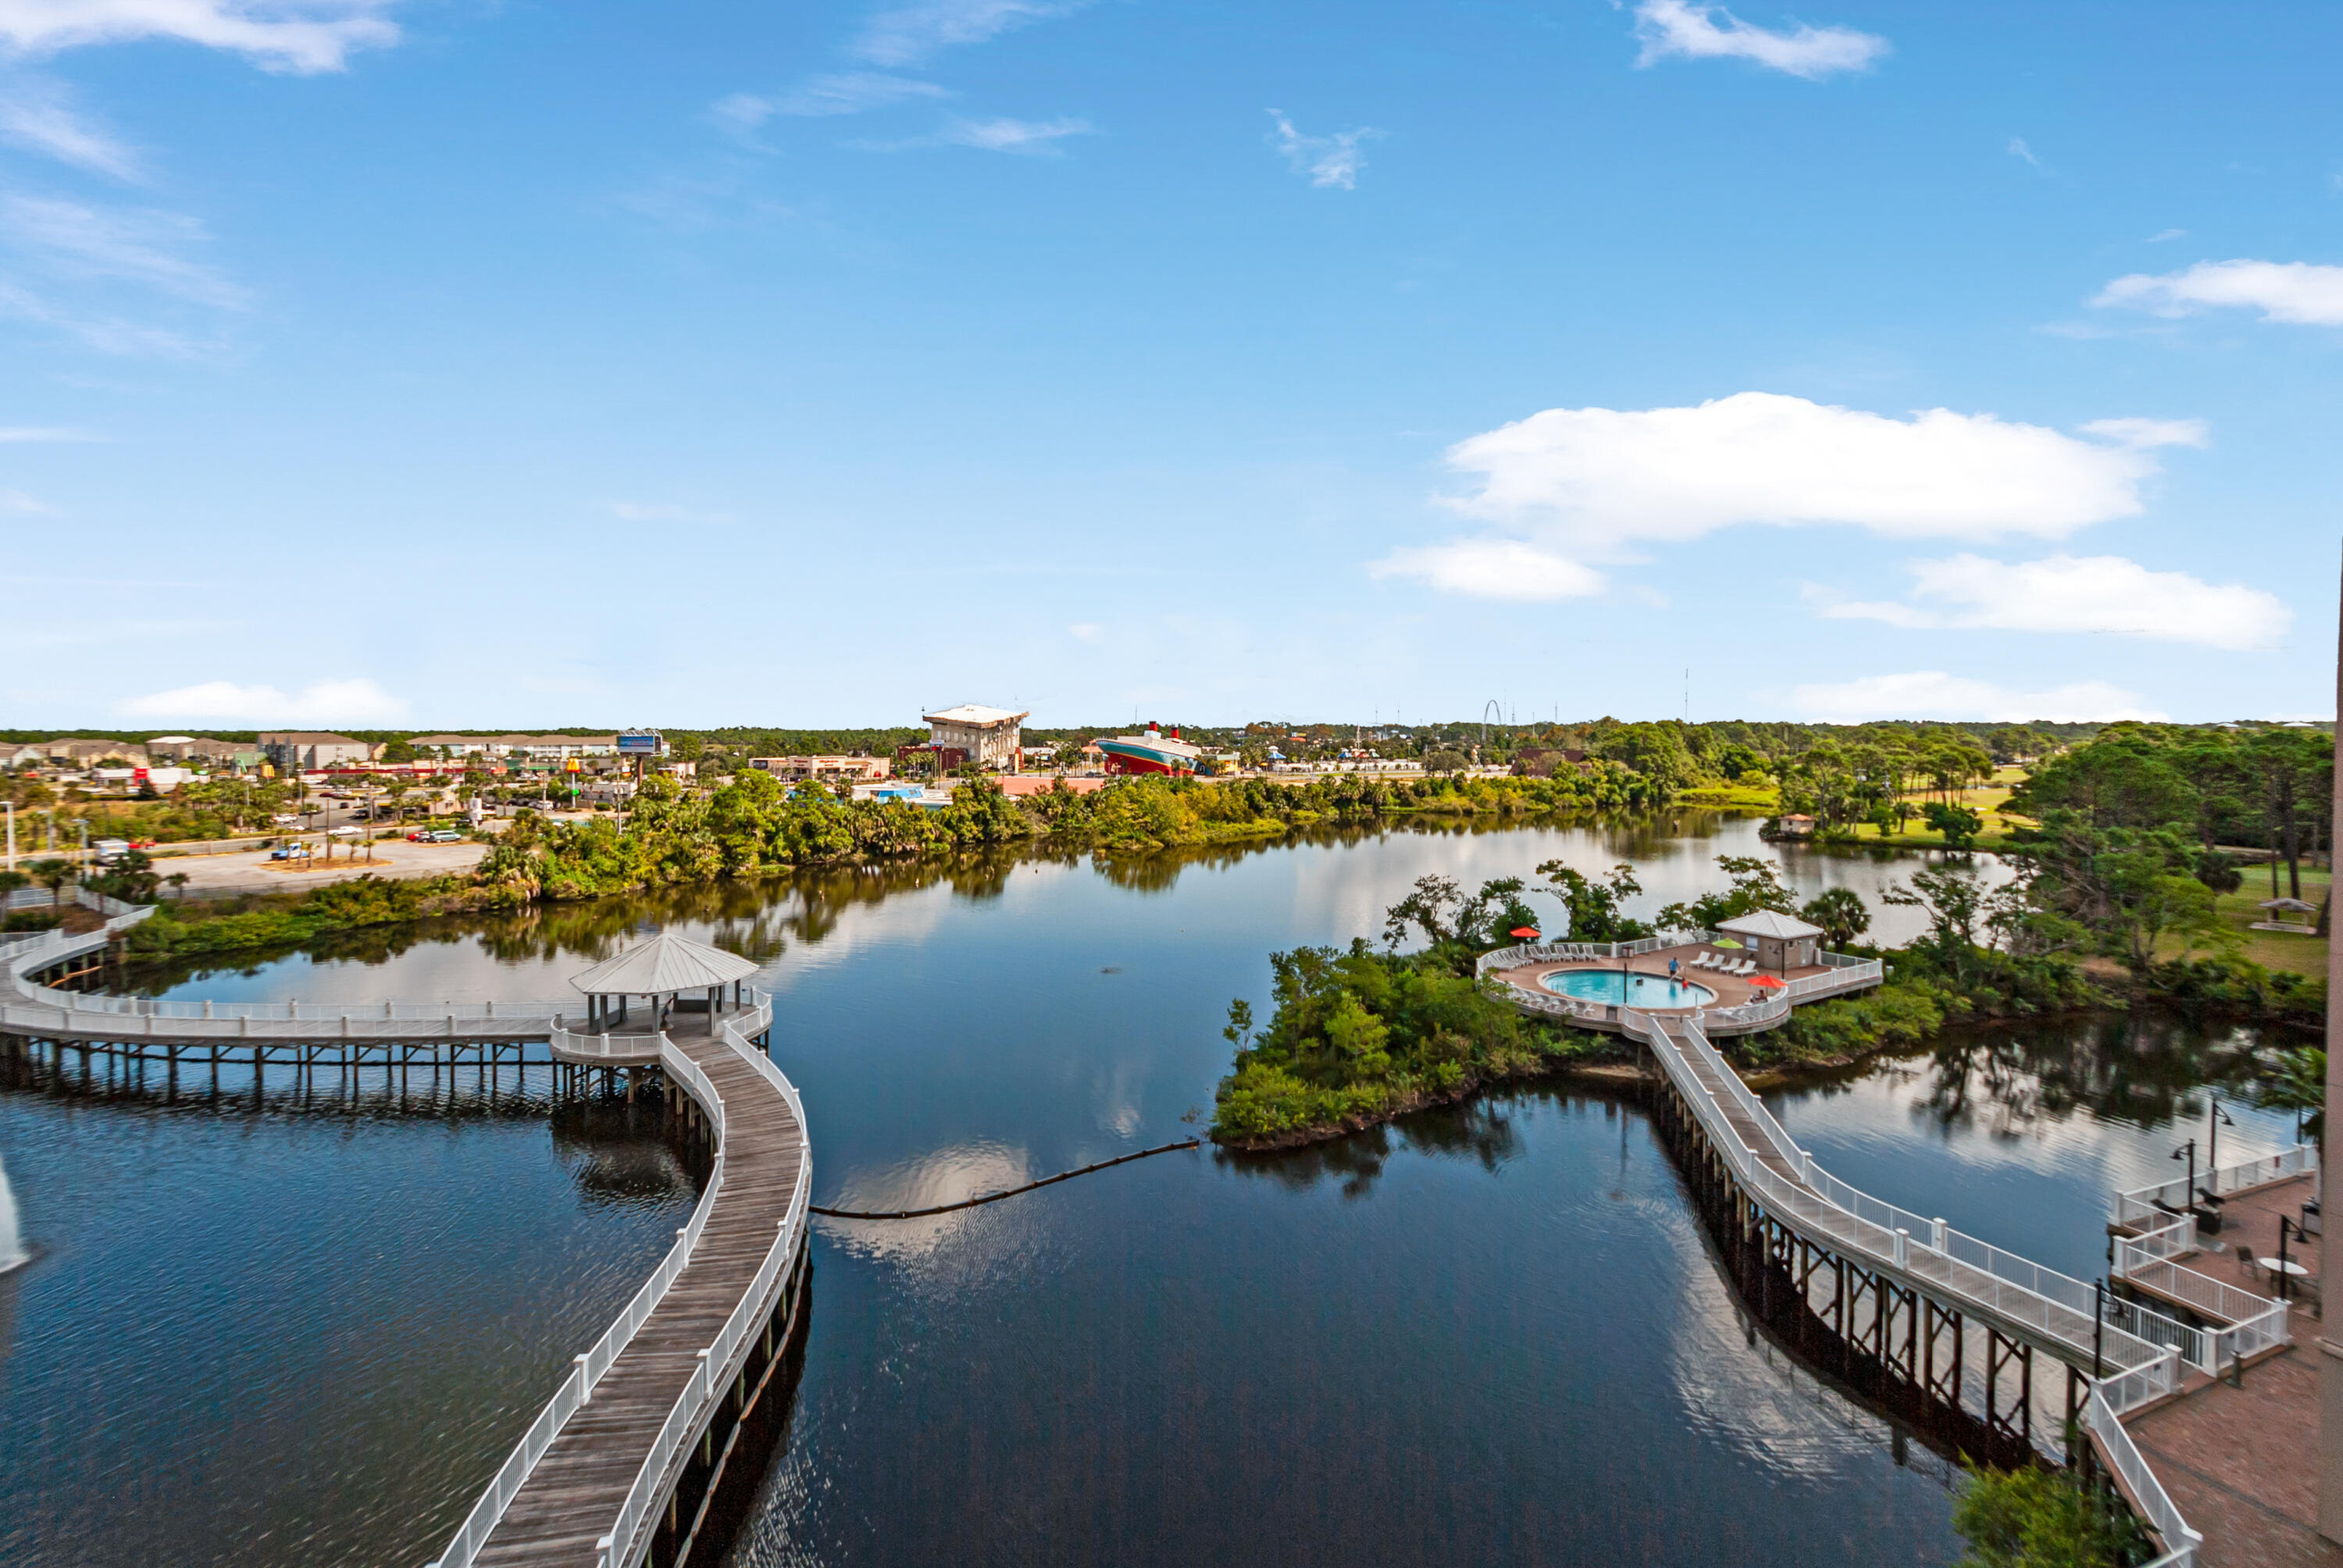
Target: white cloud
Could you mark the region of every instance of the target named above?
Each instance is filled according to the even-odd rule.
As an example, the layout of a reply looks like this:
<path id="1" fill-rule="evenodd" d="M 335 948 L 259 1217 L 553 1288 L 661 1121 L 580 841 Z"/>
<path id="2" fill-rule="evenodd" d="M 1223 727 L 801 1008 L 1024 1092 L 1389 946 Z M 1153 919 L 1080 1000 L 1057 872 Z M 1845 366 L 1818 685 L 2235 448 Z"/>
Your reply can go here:
<path id="1" fill-rule="evenodd" d="M 920 60 L 944 47 L 984 42 L 998 35 L 1036 22 L 1060 17 L 1081 8 L 1087 0 L 917 0 L 912 4 L 886 10 L 874 16 L 850 49 L 857 57 L 884 65 L 901 65 Z"/>
<path id="2" fill-rule="evenodd" d="M 1357 175 L 1365 163 L 1362 144 L 1380 137 L 1383 133 L 1372 127 L 1359 127 L 1324 136 L 1302 136 L 1281 110 L 1270 109 L 1275 126 L 1269 139 L 1295 172 L 1308 176 L 1314 187 L 1354 189 Z"/>
<path id="3" fill-rule="evenodd" d="M 103 210 L 69 200 L 14 195 L 0 199 L 0 239 L 60 275 L 79 279 L 109 279 L 140 284 L 188 301 L 221 308 L 242 308 L 248 303 L 248 293 L 184 253 L 209 237 L 196 218 L 156 210 Z"/>
<path id="4" fill-rule="evenodd" d="M 23 55 L 42 55 L 78 46 L 149 39 L 173 39 L 240 54 L 265 69 L 305 75 L 342 69 L 350 50 L 396 43 L 399 29 L 382 15 L 387 0 L 0 0 L 0 41 Z"/>
<path id="5" fill-rule="evenodd" d="M 96 439 L 92 435 L 69 427 L 0 427 L 0 443 L 79 441 Z"/>
<path id="6" fill-rule="evenodd" d="M 2203 263 L 2167 275 L 2133 274 L 2112 281 L 2090 302 L 2097 307 L 2142 308 L 2159 316 L 2178 317 L 2208 307 L 2258 307 L 2267 321 L 2343 327 L 2343 266 L 2237 259 Z"/>
<path id="7" fill-rule="evenodd" d="M 686 525 L 729 526 L 739 521 L 734 514 L 697 509 L 671 504 L 650 504 L 614 500 L 606 503 L 608 510 L 614 516 L 625 521 Z"/>
<path id="8" fill-rule="evenodd" d="M 1589 596 L 1603 588 L 1601 575 L 1577 562 L 1513 538 L 1486 538 L 1453 541 L 1437 546 L 1399 548 L 1367 568 L 1376 578 L 1401 578 L 1422 580 L 1438 590 L 1479 598 L 1536 602 Z"/>
<path id="9" fill-rule="evenodd" d="M 56 515 L 57 509 L 20 490 L 0 490 L 0 512 L 39 515 Z"/>
<path id="10" fill-rule="evenodd" d="M 2048 169 L 2030 148 L 2023 137 L 2012 136 L 2007 141 L 2006 151 L 2012 156 L 2020 159 L 2040 172 L 2048 173 Z"/>
<path id="11" fill-rule="evenodd" d="M 2234 651 L 2275 647 L 2291 623 L 2291 611 L 2271 594 L 2239 585 L 2213 586 L 2186 573 L 2154 571 L 2125 558 L 2057 556 L 2027 563 L 2004 563 L 1966 554 L 1946 558 L 1910 562 L 1914 598 L 1926 603 L 1843 603 L 1825 606 L 1820 612 L 1827 618 L 1877 620 L 1906 628 L 1971 628 L 2033 631 L 2107 633 L 2194 643 Z"/>
<path id="12" fill-rule="evenodd" d="M 2083 526 L 2139 512 L 2138 486 L 2157 467 L 2137 444 L 2153 434 L 2137 421 L 2125 425 L 2125 445 L 2090 443 L 2046 427 L 1936 408 L 1901 419 L 1776 394 L 1745 392 L 1690 407 L 1550 409 L 1456 444 L 1446 455 L 1451 467 L 1481 478 L 1476 493 L 1450 501 L 1461 513 L 1530 526 L 1551 542 L 1616 558 L 1630 540 L 1683 541 L 1733 524 L 1842 523 L 1898 538 L 2030 535 L 2056 538 Z"/>
<path id="13" fill-rule="evenodd" d="M 1096 645 L 1103 639 L 1104 628 L 1101 624 L 1082 622 L 1067 625 L 1066 631 L 1078 640 L 1087 644 Z"/>
<path id="14" fill-rule="evenodd" d="M 1844 683 L 1800 685 L 1791 697 L 1798 712 L 1825 721 L 1852 723 L 1885 718 L 1970 719 L 1992 722 L 2110 722 L 2125 719 L 2160 721 L 2167 715 L 2140 707 L 2137 695 L 2100 680 L 2078 682 L 2035 692 L 2019 691 L 1938 671 L 1921 671 L 1859 678 Z"/>
<path id="15" fill-rule="evenodd" d="M 752 133 L 776 111 L 777 106 L 771 100 L 749 93 L 735 93 L 719 99 L 709 106 L 708 116 L 718 126 L 733 135 L 746 136 Z"/>
<path id="16" fill-rule="evenodd" d="M 2201 419 L 2167 419 L 2147 417 L 2115 417 L 2088 422 L 2079 427 L 2084 432 L 2133 449 L 2147 449 L 2169 446 L 2182 446 L 2201 448 L 2209 445 L 2209 427 Z"/>
<path id="17" fill-rule="evenodd" d="M 121 713 L 135 718 L 175 720 L 216 719 L 285 725 L 360 724 L 402 719 L 410 706 L 407 699 L 390 695 L 370 679 L 317 682 L 294 694 L 266 685 L 243 686 L 221 679 L 131 699 L 118 705 Z"/>
<path id="18" fill-rule="evenodd" d="M 945 98 L 951 95 L 949 90 L 934 83 L 880 72 L 855 72 L 818 76 L 804 82 L 769 106 L 770 111 L 790 116 L 817 117 L 850 115 L 911 100 Z"/>
<path id="19" fill-rule="evenodd" d="M 953 119 L 927 141 L 935 144 L 967 146 L 983 150 L 1025 154 L 1054 154 L 1061 150 L 1056 144 L 1067 137 L 1097 134 L 1087 121 L 1071 116 L 1040 123 L 999 116 L 985 120 Z"/>
<path id="20" fill-rule="evenodd" d="M 1644 0 L 1635 7 L 1636 33 L 1644 46 L 1637 65 L 1645 66 L 1669 57 L 1746 59 L 1762 66 L 1815 80 L 1834 73 L 1866 70 L 1891 48 L 1886 39 L 1843 27 L 1816 27 L 1802 25 L 1790 31 L 1775 31 L 1742 22 L 1720 6 L 1694 4 L 1687 0 Z"/>
<path id="21" fill-rule="evenodd" d="M 1452 591 L 1501 598 L 1554 598 L 1596 590 L 1595 566 L 1636 561 L 1644 543 L 1681 543 L 1733 525 L 1847 524 L 1889 538 L 2060 538 L 2081 527 L 2140 512 L 2140 485 L 2158 471 L 2153 447 L 2205 443 L 2201 421 L 2134 418 L 2103 420 L 2084 427 L 2097 441 L 1991 416 L 1932 408 L 1902 419 L 1775 394 L 1746 392 L 1693 407 L 1643 410 L 1550 409 L 1455 444 L 1445 456 L 1450 466 L 1479 479 L 1471 494 L 1442 498 L 1449 510 L 1494 524 L 1513 539 L 1483 538 L 1396 554 L 1378 565 L 1381 574 L 1416 577 Z"/>
<path id="22" fill-rule="evenodd" d="M 128 149 L 74 110 L 62 83 L 38 78 L 20 80 L 0 95 L 0 140 L 42 153 L 75 166 L 127 181 L 139 177 L 136 159 Z"/>
<path id="23" fill-rule="evenodd" d="M 108 317 L 85 317 L 64 307 L 14 283 L 0 281 L 0 315 L 55 327 L 82 339 L 88 347 L 106 354 L 193 359 L 213 353 L 215 346 L 179 332 Z"/>
<path id="24" fill-rule="evenodd" d="M 2164 243 L 2186 237 L 2189 232 L 2184 228 L 2166 228 L 2148 237 L 2147 243 L 2152 244 Z"/>

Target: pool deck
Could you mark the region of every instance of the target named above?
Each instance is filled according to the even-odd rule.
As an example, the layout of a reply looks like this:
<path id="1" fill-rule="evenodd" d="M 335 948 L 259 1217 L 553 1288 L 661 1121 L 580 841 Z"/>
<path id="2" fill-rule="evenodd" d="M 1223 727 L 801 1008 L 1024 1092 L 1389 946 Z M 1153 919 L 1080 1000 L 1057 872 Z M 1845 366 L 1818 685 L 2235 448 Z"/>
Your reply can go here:
<path id="1" fill-rule="evenodd" d="M 2318 1534 L 2316 1465 L 2318 1429 L 2317 1342 L 2321 1325 L 2315 1282 L 2308 1292 L 2298 1287 L 2290 1320 L 2292 1344 L 2245 1366 L 2239 1386 L 2191 1372 L 2178 1395 L 2124 1418 L 2124 1423 L 2185 1518 L 2207 1537 L 2197 1559 L 2200 1568 L 2343 1568 L 2343 1550 Z M 2304 1201 L 2316 1195 L 2315 1180 L 2306 1174 L 2227 1196 L 2219 1241 L 2177 1260 L 2197 1271 L 2258 1293 L 2272 1288 L 2267 1271 L 2241 1268 L 2236 1251 L 2241 1242 L 2264 1260 L 2278 1254 L 2278 1219 L 2298 1217 Z M 2318 1274 L 2322 1241 L 2289 1239 L 2287 1254 Z"/>
<path id="2" fill-rule="evenodd" d="M 1663 949 L 1625 960 L 1544 960 L 1493 971 L 1493 977 L 1531 990 L 1549 990 L 1541 984 L 1544 975 L 1576 970 L 1619 971 L 1663 979 L 1669 978 L 1669 960 L 1677 960 L 1680 971 L 1673 978 L 1702 986 L 1716 993 L 1715 1006 L 1731 1008 L 1764 999 L 1767 990 L 1750 983 L 1756 977 L 1735 978 L 1689 967 L 1695 955 L 1706 954 L 1714 958 L 1748 958 L 1747 950 L 1720 950 L 1710 944 L 1699 943 Z M 1803 966 L 1780 973 L 1776 978 L 1790 980 L 1840 972 L 1825 966 Z M 1672 1009 L 1653 1007 L 1640 1010 L 1654 1012 L 1691 1012 L 1692 1007 Z"/>

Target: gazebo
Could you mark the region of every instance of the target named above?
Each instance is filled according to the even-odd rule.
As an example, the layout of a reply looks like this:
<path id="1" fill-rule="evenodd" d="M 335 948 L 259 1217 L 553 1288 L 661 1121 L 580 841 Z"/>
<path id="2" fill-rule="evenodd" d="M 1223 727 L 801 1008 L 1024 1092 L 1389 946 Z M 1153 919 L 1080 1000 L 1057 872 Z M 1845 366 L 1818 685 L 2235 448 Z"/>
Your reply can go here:
<path id="1" fill-rule="evenodd" d="M 1761 910 L 1720 922 L 1716 930 L 1741 940 L 1752 950 L 1759 968 L 1778 973 L 1816 965 L 1817 940 L 1825 934 L 1822 929 L 1795 917 L 1771 910 Z"/>
<path id="2" fill-rule="evenodd" d="M 741 985 L 759 967 L 749 960 L 709 945 L 664 932 L 572 979 L 571 985 L 588 998 L 588 1031 L 619 1032 L 613 1026 L 626 1023 L 630 999 L 640 996 L 649 1000 L 653 1009 L 643 1032 L 662 1032 L 670 1010 L 706 1012 L 710 1035 L 718 1031 L 717 1017 L 724 1009 L 726 986 L 731 987 L 733 1005 L 741 1004 Z"/>
<path id="3" fill-rule="evenodd" d="M 2302 920 L 2301 916 L 2317 914 L 2318 906 L 2299 899 L 2282 897 L 2260 901 L 2258 907 L 2269 912 L 2263 920 L 2251 922 L 2249 929 L 2299 934 L 2317 934 L 2317 925 Z"/>

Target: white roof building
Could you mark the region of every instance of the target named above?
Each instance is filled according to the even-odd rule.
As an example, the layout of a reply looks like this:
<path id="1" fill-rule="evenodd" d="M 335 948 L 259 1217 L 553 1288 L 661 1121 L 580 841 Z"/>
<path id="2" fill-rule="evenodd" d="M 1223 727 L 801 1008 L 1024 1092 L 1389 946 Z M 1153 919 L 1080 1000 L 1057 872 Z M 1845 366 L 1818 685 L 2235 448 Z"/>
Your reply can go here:
<path id="1" fill-rule="evenodd" d="M 1796 917 L 1772 910 L 1756 910 L 1719 923 L 1718 932 L 1739 939 L 1751 950 L 1760 969 L 1780 973 L 1819 965 L 1817 940 L 1825 934 L 1821 929 Z"/>
<path id="2" fill-rule="evenodd" d="M 1822 929 L 1791 915 L 1771 910 L 1758 910 L 1722 922 L 1716 929 L 1727 934 L 1742 938 L 1767 938 L 1792 940 L 1824 935 Z"/>
<path id="3" fill-rule="evenodd" d="M 758 966 L 745 958 L 664 931 L 571 980 L 572 986 L 584 994 L 602 996 L 661 996 L 729 984 L 757 973 Z"/>
<path id="4" fill-rule="evenodd" d="M 930 746 L 940 750 L 956 750 L 965 753 L 967 759 L 986 768 L 1016 769 L 1020 744 L 1020 725 L 1028 713 L 969 703 L 921 716 L 930 726 Z"/>

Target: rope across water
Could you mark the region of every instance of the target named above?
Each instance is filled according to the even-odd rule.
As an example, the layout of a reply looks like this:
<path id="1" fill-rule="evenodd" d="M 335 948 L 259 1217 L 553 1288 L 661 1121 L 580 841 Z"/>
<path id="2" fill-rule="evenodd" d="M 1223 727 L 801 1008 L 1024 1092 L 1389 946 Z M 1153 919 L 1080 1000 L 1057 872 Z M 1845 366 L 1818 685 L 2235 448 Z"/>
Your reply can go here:
<path id="1" fill-rule="evenodd" d="M 901 1220 L 931 1216 L 971 1208 L 1029 1192 L 1046 1186 L 1161 1153 L 1201 1147 L 1201 1140 L 1192 1139 L 1123 1155 L 1011 1189 L 952 1203 L 909 1211 L 856 1211 L 809 1205 L 811 1213 L 829 1217 L 855 1220 Z"/>

